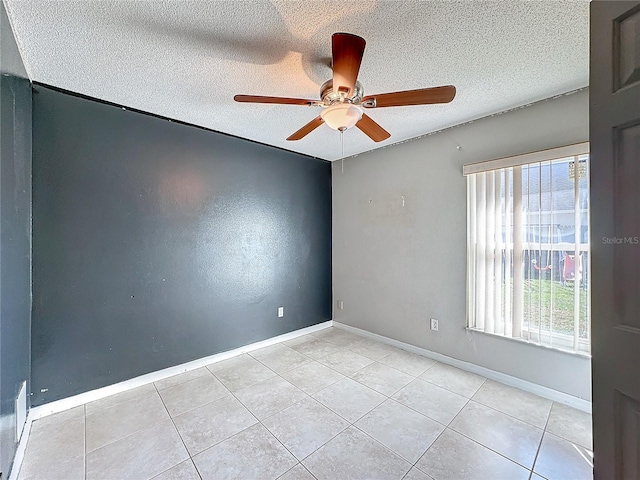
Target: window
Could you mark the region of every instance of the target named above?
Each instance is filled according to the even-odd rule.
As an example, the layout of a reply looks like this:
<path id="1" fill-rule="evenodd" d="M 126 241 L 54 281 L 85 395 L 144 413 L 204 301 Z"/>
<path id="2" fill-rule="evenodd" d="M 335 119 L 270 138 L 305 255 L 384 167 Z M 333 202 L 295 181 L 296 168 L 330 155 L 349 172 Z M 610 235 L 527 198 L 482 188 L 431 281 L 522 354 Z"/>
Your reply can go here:
<path id="1" fill-rule="evenodd" d="M 468 222 L 467 313 L 469 328 L 493 334 L 576 352 L 590 353 L 589 197 L 589 169 L 588 142 L 540 152 L 464 166 L 464 173 L 467 177 Z"/>

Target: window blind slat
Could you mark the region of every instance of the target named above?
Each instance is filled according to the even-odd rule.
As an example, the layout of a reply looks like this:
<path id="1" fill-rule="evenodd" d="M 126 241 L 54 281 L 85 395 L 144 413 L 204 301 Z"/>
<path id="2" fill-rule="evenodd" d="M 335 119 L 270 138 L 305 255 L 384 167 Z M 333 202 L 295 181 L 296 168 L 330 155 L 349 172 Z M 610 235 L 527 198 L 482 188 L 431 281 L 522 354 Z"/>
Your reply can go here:
<path id="1" fill-rule="evenodd" d="M 513 299 L 512 322 L 512 337 L 522 337 L 522 324 L 524 311 L 523 298 L 524 291 L 523 264 L 523 229 L 522 184 L 522 168 L 518 166 L 513 168 L 513 240 L 514 244 L 513 255 Z"/>
<path id="2" fill-rule="evenodd" d="M 467 220 L 468 224 L 467 263 L 467 289 L 468 321 L 470 325 L 476 327 L 476 267 L 477 260 L 476 249 L 477 238 L 476 233 L 477 210 L 476 203 L 476 176 L 467 176 L 467 194 L 468 210 Z"/>
<path id="3" fill-rule="evenodd" d="M 512 228 L 511 227 L 512 223 L 513 201 L 511 185 L 512 185 L 512 179 L 511 170 L 505 170 L 504 174 L 505 178 L 505 240 L 506 244 L 505 249 L 505 307 L 504 332 L 506 336 L 512 337 L 512 284 L 511 280 L 512 262 L 511 248 L 508 246 L 513 244 Z"/>
<path id="4" fill-rule="evenodd" d="M 494 217 L 495 221 L 494 228 L 494 299 L 493 303 L 494 307 L 493 317 L 495 321 L 494 332 L 500 334 L 504 334 L 504 321 L 502 313 L 502 290 L 503 286 L 502 277 L 502 250 L 498 247 L 502 242 L 502 215 L 501 186 L 502 172 L 497 171 L 492 173 L 494 174 Z"/>
<path id="5" fill-rule="evenodd" d="M 482 330 L 485 330 L 486 296 L 486 217 L 486 173 L 477 174 L 476 183 L 476 212 L 477 216 L 476 227 L 476 241 L 477 245 L 476 272 L 476 327 Z"/>
<path id="6" fill-rule="evenodd" d="M 495 333 L 494 300 L 494 288 L 495 290 L 494 277 L 495 249 L 495 171 L 485 173 L 486 179 L 486 232 L 485 257 L 486 261 L 485 266 L 485 286 L 486 290 L 485 307 L 485 332 L 490 333 Z"/>

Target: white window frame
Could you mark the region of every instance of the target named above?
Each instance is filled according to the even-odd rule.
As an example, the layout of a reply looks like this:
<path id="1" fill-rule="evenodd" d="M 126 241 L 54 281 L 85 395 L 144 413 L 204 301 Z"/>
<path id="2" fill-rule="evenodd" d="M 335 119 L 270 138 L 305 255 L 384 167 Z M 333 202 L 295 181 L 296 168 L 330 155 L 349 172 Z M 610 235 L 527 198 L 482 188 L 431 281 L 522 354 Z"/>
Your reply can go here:
<path id="1" fill-rule="evenodd" d="M 513 252 L 513 265 L 522 264 L 524 251 L 531 250 L 530 245 L 522 237 L 522 233 L 516 233 L 521 229 L 514 229 L 514 239 L 510 242 L 494 241 L 487 237 L 489 244 L 477 238 L 476 222 L 485 223 L 487 229 L 502 230 L 502 224 L 498 214 L 487 223 L 481 212 L 487 208 L 494 208 L 494 199 L 481 195 L 474 198 L 485 198 L 482 208 L 473 208 L 479 218 L 471 214 L 472 206 L 470 197 L 477 194 L 469 182 L 467 197 L 468 212 L 467 217 L 467 328 L 472 330 L 580 354 L 588 354 L 590 350 L 590 326 L 587 340 L 579 337 L 579 326 L 574 317 L 574 335 L 545 331 L 529 330 L 522 325 L 522 321 L 505 321 L 499 325 L 494 324 L 495 316 L 489 313 L 493 307 L 484 303 L 491 303 L 492 292 L 487 292 L 482 288 L 492 288 L 488 282 L 477 282 L 476 248 L 478 242 L 485 251 L 496 250 L 503 250 L 507 256 L 504 262 L 511 263 L 510 252 Z M 522 208 L 522 193 L 521 168 L 514 168 L 538 163 L 573 157 L 577 167 L 579 156 L 589 155 L 589 142 L 576 144 L 514 156 L 469 164 L 463 166 L 463 175 L 494 172 L 510 168 L 514 169 L 513 194 L 514 199 L 513 212 L 513 223 L 521 222 Z M 578 232 L 580 228 L 580 209 L 577 207 L 575 217 L 575 243 L 536 244 L 534 249 L 539 250 L 547 245 L 549 251 L 559 250 L 587 252 L 587 261 L 589 261 L 590 249 L 589 241 L 582 243 Z M 514 317 L 522 318 L 522 298 L 514 298 L 512 307 L 507 295 L 505 309 L 513 308 Z M 479 299 L 485 312 L 481 317 L 481 328 L 477 326 L 476 320 L 473 316 L 478 307 L 476 303 Z M 485 175 L 486 180 L 478 188 L 493 188 L 493 181 L 499 181 L 498 175 Z M 574 203 L 578 205 L 578 188 L 579 176 L 576 170 L 574 192 Z M 578 294 L 576 289 L 574 305 L 574 316 L 578 315 Z M 487 279 L 499 273 L 492 273 L 488 267 L 479 277 L 486 275 Z M 514 290 L 521 287 L 516 283 L 525 280 L 514 276 Z M 503 267 L 497 262 L 493 262 L 496 272 Z M 508 214 L 506 228 L 511 229 Z M 478 289 L 483 290 L 477 296 Z M 507 276 L 504 281 L 511 281 Z"/>

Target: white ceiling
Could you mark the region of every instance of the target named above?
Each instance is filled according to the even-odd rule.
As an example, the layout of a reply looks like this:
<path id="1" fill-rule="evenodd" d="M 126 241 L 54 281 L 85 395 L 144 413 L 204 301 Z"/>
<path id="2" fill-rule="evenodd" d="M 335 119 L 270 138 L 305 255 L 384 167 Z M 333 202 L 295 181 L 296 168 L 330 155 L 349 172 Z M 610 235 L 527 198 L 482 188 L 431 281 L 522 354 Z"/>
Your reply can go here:
<path id="1" fill-rule="evenodd" d="M 334 1 L 248 0 L 244 1 L 128 0 L 69 1 L 5 0 L 26 68 L 32 80 L 111 102 L 331 161 L 341 157 L 340 134 L 323 125 L 298 142 L 288 142 L 284 139 L 320 113 L 317 107 L 242 104 L 232 101 L 236 93 L 319 99 L 319 86 L 330 77 L 331 33 L 343 31 L 362 36 L 367 42 L 359 78 L 367 94 L 452 84 L 457 87 L 457 97 L 449 104 L 374 109 L 366 112 L 392 134 L 390 139 L 376 144 L 355 127 L 344 134 L 344 156 L 349 156 L 430 133 L 454 125 L 584 87 L 588 84 L 589 46 L 589 2 L 585 1 L 399 1 L 348 0 Z"/>

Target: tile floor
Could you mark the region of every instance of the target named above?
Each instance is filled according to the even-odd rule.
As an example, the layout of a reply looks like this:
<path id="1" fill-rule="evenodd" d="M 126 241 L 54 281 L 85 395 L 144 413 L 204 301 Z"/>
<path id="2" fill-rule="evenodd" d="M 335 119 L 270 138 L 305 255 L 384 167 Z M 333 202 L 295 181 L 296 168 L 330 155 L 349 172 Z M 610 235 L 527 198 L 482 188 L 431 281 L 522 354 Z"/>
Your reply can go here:
<path id="1" fill-rule="evenodd" d="M 68 480 L 83 479 L 136 480 L 263 479 L 297 480 L 398 479 L 410 480 L 481 479 L 592 479 L 590 415 L 426 358 L 334 328 L 327 329 L 245 354 L 34 421 L 19 479 L 24 480 Z"/>

